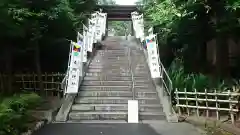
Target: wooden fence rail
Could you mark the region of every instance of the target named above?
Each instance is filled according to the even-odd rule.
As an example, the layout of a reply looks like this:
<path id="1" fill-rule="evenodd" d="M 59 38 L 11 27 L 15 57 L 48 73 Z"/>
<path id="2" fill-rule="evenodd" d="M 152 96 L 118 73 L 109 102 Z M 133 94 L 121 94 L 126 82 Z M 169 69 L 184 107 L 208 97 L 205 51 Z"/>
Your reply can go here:
<path id="1" fill-rule="evenodd" d="M 212 92 L 208 91 L 206 88 L 204 92 L 198 92 L 195 88 L 194 92 L 187 92 L 187 90 L 181 91 L 177 88 L 175 91 L 176 102 L 177 102 L 176 106 L 179 114 L 181 115 L 184 113 L 188 113 L 186 114 L 191 116 L 192 112 L 196 113 L 198 117 L 204 114 L 205 111 L 205 116 L 208 117 L 210 116 L 210 112 L 214 112 L 217 120 L 220 120 L 220 115 L 222 114 L 226 115 L 227 114 L 230 116 L 232 124 L 233 122 L 233 125 L 238 116 L 239 110 L 238 106 L 239 106 L 239 100 L 240 93 L 231 92 L 230 90 L 226 92 L 217 92 L 217 89 Z"/>
<path id="2" fill-rule="evenodd" d="M 56 96 L 61 97 L 63 93 L 63 91 L 61 88 L 61 84 L 63 77 L 64 79 L 65 74 L 57 73 L 45 73 L 41 75 L 44 88 L 44 91 L 47 96 Z M 14 87 L 16 87 L 21 90 L 30 91 L 39 93 L 40 91 L 38 76 L 36 73 L 26 73 L 24 74 L 14 74 L 13 79 Z M 5 89 L 4 85 L 6 84 L 7 75 L 5 74 L 0 74 L 0 91 L 4 91 Z"/>

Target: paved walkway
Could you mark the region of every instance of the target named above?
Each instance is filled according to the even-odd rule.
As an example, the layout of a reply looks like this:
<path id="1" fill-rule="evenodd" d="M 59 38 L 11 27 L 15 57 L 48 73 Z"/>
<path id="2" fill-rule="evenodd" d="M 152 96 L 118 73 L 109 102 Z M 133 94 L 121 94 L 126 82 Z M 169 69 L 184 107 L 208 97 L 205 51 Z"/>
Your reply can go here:
<path id="1" fill-rule="evenodd" d="M 148 124 L 142 124 L 144 123 L 139 124 L 119 123 L 87 123 L 83 124 L 79 123 L 61 123 L 49 124 L 45 126 L 33 134 L 34 135 L 202 135 L 202 131 L 189 124 L 185 123 L 168 123 L 164 121 L 159 121 L 161 122 L 155 122 Z"/>
<path id="2" fill-rule="evenodd" d="M 112 121 L 101 123 L 97 122 L 87 123 L 55 123 L 46 125 L 42 128 L 34 133 L 32 134 L 35 135 L 202 135 L 203 132 L 197 128 L 192 125 L 185 123 L 169 123 L 163 120 L 161 121 L 143 121 L 143 123 L 135 124 L 123 123 L 119 123 Z M 134 43 L 136 44 L 131 43 L 131 38 L 129 43 L 129 41 L 122 42 L 122 46 L 126 46 L 135 48 L 137 43 Z M 120 38 L 125 38 L 123 37 L 117 37 Z"/>

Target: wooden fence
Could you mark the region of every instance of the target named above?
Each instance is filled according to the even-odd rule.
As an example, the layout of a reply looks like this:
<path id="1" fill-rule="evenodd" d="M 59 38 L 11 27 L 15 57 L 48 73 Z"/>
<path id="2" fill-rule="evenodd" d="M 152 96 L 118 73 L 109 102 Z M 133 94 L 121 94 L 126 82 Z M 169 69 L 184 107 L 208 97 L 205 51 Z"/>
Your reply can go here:
<path id="1" fill-rule="evenodd" d="M 220 120 L 220 116 L 229 116 L 229 120 L 234 124 L 235 120 L 238 119 L 239 108 L 239 99 L 240 93 L 232 92 L 230 90 L 226 92 L 218 92 L 215 90 L 211 92 L 205 88 L 204 92 L 198 92 L 195 88 L 194 92 L 187 92 L 185 88 L 184 91 L 179 91 L 181 90 L 177 89 L 175 91 L 176 102 L 177 102 L 176 106 L 179 114 L 182 115 L 183 113 L 187 113 L 187 115 L 195 114 L 195 112 L 198 117 L 202 115 L 203 115 L 207 117 L 216 117 L 217 120 Z"/>
<path id="2" fill-rule="evenodd" d="M 64 79 L 65 74 L 57 73 L 45 73 L 41 75 L 42 77 L 43 85 L 46 96 L 55 96 L 62 97 L 63 91 L 61 88 L 61 84 L 63 77 Z M 36 73 L 27 73 L 23 74 L 14 74 L 13 79 L 13 83 L 14 88 L 16 88 L 22 90 L 35 92 L 39 93 L 40 91 L 38 76 Z M 0 91 L 6 90 L 4 89 L 7 87 L 3 86 L 7 84 L 6 83 L 7 75 L 3 74 L 0 74 Z"/>

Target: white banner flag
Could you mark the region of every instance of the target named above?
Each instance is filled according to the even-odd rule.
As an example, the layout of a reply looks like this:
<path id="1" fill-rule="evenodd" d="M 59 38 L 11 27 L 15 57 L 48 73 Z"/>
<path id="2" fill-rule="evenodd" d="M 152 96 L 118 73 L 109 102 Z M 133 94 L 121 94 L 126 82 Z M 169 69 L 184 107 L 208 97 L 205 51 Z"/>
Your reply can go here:
<path id="1" fill-rule="evenodd" d="M 81 55 L 81 51 L 82 47 L 81 49 L 81 44 L 75 43 L 76 42 L 71 42 L 72 49 L 71 54 L 71 58 L 70 67 L 73 68 L 79 68 L 79 64 L 80 65 L 82 61 Z"/>
<path id="2" fill-rule="evenodd" d="M 93 41 L 91 29 L 89 26 L 89 31 L 87 32 L 88 42 L 88 46 L 87 51 L 92 52 L 93 45 Z"/>
<path id="3" fill-rule="evenodd" d="M 89 28 L 91 24 L 92 35 L 92 39 L 93 39 L 92 43 L 96 43 L 97 39 L 96 41 L 96 18 L 91 18 L 93 19 L 89 19 Z"/>
<path id="4" fill-rule="evenodd" d="M 90 28 L 89 31 L 91 35 L 90 36 L 90 41 L 91 47 L 93 45 L 95 36 L 95 24 L 93 20 L 88 19 L 89 27 Z"/>
<path id="5" fill-rule="evenodd" d="M 76 93 L 78 92 L 79 82 L 79 74 L 80 70 L 75 68 L 71 68 L 69 72 L 67 82 L 67 86 L 66 93 Z"/>
<path id="6" fill-rule="evenodd" d="M 81 75 L 82 64 L 81 60 L 82 62 L 82 57 L 81 53 L 82 47 L 81 49 L 81 44 L 75 43 L 76 42 L 71 42 L 71 53 L 69 69 L 67 75 L 68 73 L 67 80 L 67 86 L 65 90 L 66 93 L 77 93 L 78 91 L 79 76 Z M 78 34 L 79 39 L 80 38 Z"/>
<path id="7" fill-rule="evenodd" d="M 88 44 L 87 39 L 88 41 L 87 37 L 87 33 L 88 29 L 84 24 L 83 27 L 83 47 L 82 45 L 83 51 L 83 62 L 87 62 L 87 50 L 88 46 L 87 48 Z"/>
<path id="8" fill-rule="evenodd" d="M 160 67 L 159 62 L 159 57 L 157 47 L 158 49 L 155 36 L 155 34 L 153 38 L 152 36 L 147 37 L 146 42 L 148 54 L 149 65 L 151 73 L 152 78 L 157 78 L 161 77 Z"/>

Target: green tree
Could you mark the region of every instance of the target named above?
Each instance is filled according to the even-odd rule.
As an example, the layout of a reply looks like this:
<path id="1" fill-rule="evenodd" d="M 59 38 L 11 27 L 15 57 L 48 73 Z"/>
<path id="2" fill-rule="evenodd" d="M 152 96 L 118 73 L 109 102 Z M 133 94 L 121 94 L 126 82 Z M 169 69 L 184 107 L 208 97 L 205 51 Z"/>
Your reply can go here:
<path id="1" fill-rule="evenodd" d="M 6 64 L 6 71 L 8 75 L 8 81 L 7 89 L 10 94 L 12 90 L 13 75 L 12 77 L 12 70 L 14 54 L 23 55 L 27 53 L 34 54 L 35 67 L 39 77 L 38 79 L 40 83 L 40 89 L 43 90 L 42 82 L 41 77 L 41 70 L 40 55 L 41 49 L 51 47 L 53 44 L 66 43 L 66 39 L 75 40 L 76 36 L 76 32 L 82 24 L 86 20 L 88 15 L 94 8 L 96 4 L 96 0 L 64 0 L 42 1 L 37 1 L 5 0 L 1 0 L 0 9 L 0 14 L 2 19 L 0 21 L 0 26 L 1 34 L 0 32 L 1 51 L 4 57 Z"/>
<path id="2" fill-rule="evenodd" d="M 182 52 L 182 56 L 184 59 L 185 69 L 190 71 L 193 69 L 198 71 L 202 69 L 206 69 L 207 65 L 206 54 L 206 44 L 210 39 L 217 38 L 217 74 L 222 76 L 225 71 L 227 71 L 228 65 L 228 47 L 226 42 L 229 37 L 238 37 L 239 34 L 235 32 L 239 29 L 239 24 L 238 20 L 239 16 L 239 0 L 221 0 L 217 1 L 211 0 L 204 1 L 200 0 L 191 0 L 187 1 L 179 0 L 157 0 L 153 1 L 149 0 L 143 8 L 145 19 L 151 20 L 150 25 L 158 26 L 155 29 L 158 34 L 159 32 L 158 39 L 160 44 L 169 50 L 171 50 L 172 55 L 176 55 L 179 49 Z M 169 60 L 171 61 L 166 63 L 171 63 L 172 59 Z M 189 66 L 192 69 L 188 69 Z"/>

